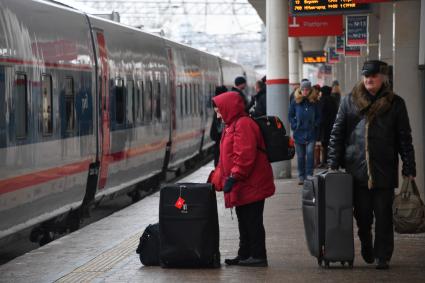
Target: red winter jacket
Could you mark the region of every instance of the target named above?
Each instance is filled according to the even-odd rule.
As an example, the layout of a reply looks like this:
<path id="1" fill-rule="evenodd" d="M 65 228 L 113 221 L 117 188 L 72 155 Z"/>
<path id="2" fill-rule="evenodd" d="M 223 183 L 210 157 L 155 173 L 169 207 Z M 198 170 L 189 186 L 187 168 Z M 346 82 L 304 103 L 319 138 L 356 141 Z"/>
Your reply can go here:
<path id="1" fill-rule="evenodd" d="M 222 188 L 227 178 L 231 175 L 237 180 L 230 193 L 225 193 L 225 207 L 240 206 L 262 200 L 274 194 L 275 188 L 272 169 L 266 154 L 257 148 L 265 148 L 265 144 L 259 128 L 255 121 L 248 117 L 244 109 L 244 102 L 241 96 L 236 92 L 227 92 L 213 98 L 214 103 L 218 108 L 221 115 L 226 126 L 221 139 L 219 164 L 222 174 Z"/>

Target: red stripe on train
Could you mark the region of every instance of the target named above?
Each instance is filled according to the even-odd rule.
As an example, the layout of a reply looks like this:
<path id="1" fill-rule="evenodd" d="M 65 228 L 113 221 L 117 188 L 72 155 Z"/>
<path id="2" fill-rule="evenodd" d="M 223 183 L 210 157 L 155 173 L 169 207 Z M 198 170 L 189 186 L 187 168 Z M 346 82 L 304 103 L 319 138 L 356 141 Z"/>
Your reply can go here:
<path id="1" fill-rule="evenodd" d="M 86 160 L 84 161 L 70 164 L 45 170 L 27 174 L 7 179 L 0 180 L 0 195 L 21 189 L 68 176 L 86 171 L 87 173 L 91 160 Z M 164 139 L 161 141 L 139 147 L 127 149 L 128 150 L 113 153 L 106 155 L 108 162 L 112 163 L 137 156 L 160 150 L 165 148 L 167 141 Z M 185 134 L 176 136 L 175 135 L 174 140 L 176 143 L 191 139 L 200 136 L 203 132 L 197 131 Z"/>
<path id="2" fill-rule="evenodd" d="M 89 166 L 92 160 L 85 160 L 85 161 L 69 164 L 62 166 L 23 175 L 3 180 L 0 180 L 0 195 L 18 190 L 27 187 L 37 185 L 43 183 L 75 174 L 83 172 L 88 172 Z"/>

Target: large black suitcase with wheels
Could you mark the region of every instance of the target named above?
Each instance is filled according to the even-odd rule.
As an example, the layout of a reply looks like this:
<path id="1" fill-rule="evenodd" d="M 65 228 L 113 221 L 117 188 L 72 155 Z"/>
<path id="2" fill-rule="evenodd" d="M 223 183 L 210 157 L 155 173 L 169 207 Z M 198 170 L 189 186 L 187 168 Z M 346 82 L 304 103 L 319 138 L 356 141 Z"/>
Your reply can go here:
<path id="1" fill-rule="evenodd" d="M 343 172 L 324 172 L 314 176 L 312 179 L 305 180 L 302 193 L 302 206 L 306 240 L 311 255 L 316 257 L 320 266 L 329 267 L 329 262 L 339 262 L 344 265 L 346 262 L 351 268 L 354 260 L 353 216 L 353 187 L 351 175 Z"/>
<path id="2" fill-rule="evenodd" d="M 162 267 L 220 267 L 219 238 L 219 230 L 216 197 L 215 191 L 210 184 L 200 183 L 176 183 L 178 184 L 166 185 L 161 188 L 160 195 L 159 221 L 160 239 L 160 263 Z"/>

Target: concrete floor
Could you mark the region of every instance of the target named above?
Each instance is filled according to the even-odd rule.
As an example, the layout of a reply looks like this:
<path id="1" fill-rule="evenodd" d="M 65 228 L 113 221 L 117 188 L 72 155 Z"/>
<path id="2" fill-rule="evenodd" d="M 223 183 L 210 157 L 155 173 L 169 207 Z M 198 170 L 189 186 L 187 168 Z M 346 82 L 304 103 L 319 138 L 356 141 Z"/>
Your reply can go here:
<path id="1" fill-rule="evenodd" d="M 142 267 L 135 251 L 140 236 L 147 224 L 158 222 L 158 211 L 159 193 L 152 195 L 127 208 L 36 250 L 15 259 L 0 267 L 0 282 L 216 282 L 381 282 L 425 282 L 425 234 L 415 235 L 396 235 L 395 250 L 390 269 L 385 271 L 376 270 L 374 266 L 365 264 L 360 256 L 360 243 L 355 237 L 356 255 L 353 269 L 344 268 L 337 264 L 329 270 L 318 267 L 316 259 L 309 254 L 305 240 L 301 208 L 301 187 L 297 185 L 297 179 L 275 180 L 277 190 L 275 195 L 266 201 L 264 216 L 269 266 L 265 268 L 258 268 L 221 265 L 220 269 L 164 269 L 160 267 Z M 229 209 L 224 209 L 222 193 L 217 193 L 220 225 L 220 248 L 222 259 L 235 256 L 238 245 L 238 235 L 236 215 L 231 216 Z M 211 163 L 181 181 L 204 182 L 212 167 Z"/>

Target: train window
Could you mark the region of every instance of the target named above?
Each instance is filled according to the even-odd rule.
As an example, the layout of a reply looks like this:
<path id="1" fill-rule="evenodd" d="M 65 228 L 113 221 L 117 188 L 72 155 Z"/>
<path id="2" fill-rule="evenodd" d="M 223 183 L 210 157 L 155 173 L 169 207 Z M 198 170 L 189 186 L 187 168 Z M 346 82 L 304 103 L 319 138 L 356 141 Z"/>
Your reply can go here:
<path id="1" fill-rule="evenodd" d="M 123 124 L 124 122 L 124 96 L 123 83 L 123 79 L 117 78 L 115 81 L 115 120 L 117 124 Z"/>
<path id="2" fill-rule="evenodd" d="M 137 92 L 138 101 L 136 105 L 136 114 L 138 122 L 143 120 L 144 110 L 145 109 L 144 102 L 145 102 L 144 95 L 144 82 L 139 80 Z"/>
<path id="3" fill-rule="evenodd" d="M 153 95 L 153 91 L 152 82 L 150 81 L 146 84 L 147 88 L 144 94 L 144 106 L 145 104 L 144 119 L 146 121 L 151 121 L 152 119 L 152 113 Z"/>
<path id="4" fill-rule="evenodd" d="M 183 115 L 183 98 L 182 85 L 178 85 L 177 92 L 177 96 L 176 101 L 177 99 L 176 107 L 179 114 L 179 117 L 182 117 Z"/>
<path id="5" fill-rule="evenodd" d="M 42 105 L 42 129 L 43 135 L 48 135 L 52 134 L 53 130 L 53 117 L 52 112 L 53 114 L 52 104 L 53 106 L 52 99 L 52 79 L 50 75 L 44 74 L 41 77 L 41 83 Z"/>
<path id="6" fill-rule="evenodd" d="M 196 84 L 193 84 L 192 87 L 191 100 L 192 98 L 192 115 L 196 115 Z"/>
<path id="7" fill-rule="evenodd" d="M 203 115 L 204 106 L 203 102 L 204 98 L 203 93 L 201 90 L 201 87 L 198 83 L 198 114 L 199 112 L 202 117 Z"/>
<path id="8" fill-rule="evenodd" d="M 15 104 L 14 102 L 15 110 L 14 114 L 15 118 L 15 126 L 16 138 L 21 139 L 26 138 L 28 129 L 27 112 L 27 75 L 20 73 L 16 73 L 15 79 L 14 92 Z"/>
<path id="9" fill-rule="evenodd" d="M 130 80 L 127 81 L 127 86 L 126 90 L 127 92 L 126 94 L 127 120 L 129 124 L 133 124 L 134 118 L 134 82 Z"/>
<path id="10" fill-rule="evenodd" d="M 196 115 L 196 84 L 193 84 L 192 87 L 192 114 L 195 115 Z"/>
<path id="11" fill-rule="evenodd" d="M 157 82 L 157 88 L 155 102 L 155 115 L 158 120 L 161 120 L 161 87 L 160 82 Z"/>
<path id="12" fill-rule="evenodd" d="M 201 114 L 201 109 L 200 105 L 201 99 L 200 95 L 201 95 L 200 85 L 198 84 L 197 83 L 197 88 L 196 99 L 197 103 L 196 104 L 196 109 L 198 110 L 196 110 L 198 114 Z"/>
<path id="13" fill-rule="evenodd" d="M 185 84 L 184 102 L 185 109 L 184 110 L 186 111 L 184 111 L 187 116 L 188 113 L 188 108 L 189 110 L 188 103 L 188 91 L 187 84 Z"/>
<path id="14" fill-rule="evenodd" d="M 189 92 L 188 96 L 189 102 L 188 104 L 189 108 L 188 113 L 189 111 L 189 115 L 192 115 L 193 111 L 193 107 L 192 94 L 192 84 L 189 84 Z"/>
<path id="15" fill-rule="evenodd" d="M 75 106 L 74 99 L 75 101 L 74 83 L 73 78 L 65 78 L 65 122 L 66 132 L 73 132 L 75 127 Z"/>
<path id="16" fill-rule="evenodd" d="M 212 98 L 215 94 L 215 89 L 213 85 L 211 83 L 210 86 L 210 90 L 208 96 L 209 97 L 207 106 L 209 109 L 213 108 L 212 105 Z"/>

